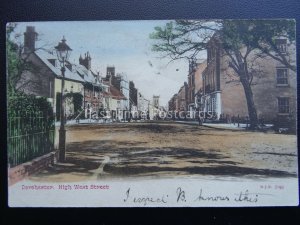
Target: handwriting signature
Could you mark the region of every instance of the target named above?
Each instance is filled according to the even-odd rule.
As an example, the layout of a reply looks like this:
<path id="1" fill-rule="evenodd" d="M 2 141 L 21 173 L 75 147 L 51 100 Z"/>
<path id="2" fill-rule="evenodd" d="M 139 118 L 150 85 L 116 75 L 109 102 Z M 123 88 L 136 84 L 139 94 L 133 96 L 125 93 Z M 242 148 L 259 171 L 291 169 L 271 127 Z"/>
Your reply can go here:
<path id="1" fill-rule="evenodd" d="M 160 197 L 152 197 L 145 195 L 147 196 L 131 196 L 130 189 L 130 187 L 126 192 L 126 199 L 125 197 L 124 202 L 128 202 L 130 201 L 134 203 L 142 204 L 144 206 L 148 205 L 152 203 L 159 203 L 163 204 L 167 203 L 168 195 L 163 195 Z"/>

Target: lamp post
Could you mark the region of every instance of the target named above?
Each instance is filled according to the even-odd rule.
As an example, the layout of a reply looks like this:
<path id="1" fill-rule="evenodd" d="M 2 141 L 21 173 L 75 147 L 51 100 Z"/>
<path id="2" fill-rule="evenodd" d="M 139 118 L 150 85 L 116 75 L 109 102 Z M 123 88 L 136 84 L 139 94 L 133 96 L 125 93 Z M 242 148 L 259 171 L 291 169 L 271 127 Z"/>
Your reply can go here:
<path id="1" fill-rule="evenodd" d="M 65 119 L 65 103 L 64 96 L 65 68 L 65 64 L 69 57 L 72 50 L 66 43 L 66 39 L 63 37 L 62 41 L 58 43 L 59 44 L 55 47 L 58 59 L 61 64 L 61 71 L 62 75 L 61 86 L 61 92 L 60 113 L 60 119 L 59 140 L 59 154 L 58 161 L 60 162 L 64 162 L 65 160 L 66 144 L 66 140 Z"/>

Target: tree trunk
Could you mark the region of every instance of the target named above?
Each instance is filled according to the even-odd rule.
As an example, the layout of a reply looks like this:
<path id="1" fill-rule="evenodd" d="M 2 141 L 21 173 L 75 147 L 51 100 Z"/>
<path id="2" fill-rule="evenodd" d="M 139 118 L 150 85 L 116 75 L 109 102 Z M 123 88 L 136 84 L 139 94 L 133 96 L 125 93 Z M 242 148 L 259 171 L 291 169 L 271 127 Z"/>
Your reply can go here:
<path id="1" fill-rule="evenodd" d="M 255 129 L 257 128 L 258 124 L 258 120 L 256 108 L 254 103 L 252 90 L 250 85 L 248 81 L 245 77 L 241 76 L 240 75 L 240 80 L 243 86 L 246 99 L 247 103 L 249 117 L 250 125 L 250 129 L 254 130 Z"/>

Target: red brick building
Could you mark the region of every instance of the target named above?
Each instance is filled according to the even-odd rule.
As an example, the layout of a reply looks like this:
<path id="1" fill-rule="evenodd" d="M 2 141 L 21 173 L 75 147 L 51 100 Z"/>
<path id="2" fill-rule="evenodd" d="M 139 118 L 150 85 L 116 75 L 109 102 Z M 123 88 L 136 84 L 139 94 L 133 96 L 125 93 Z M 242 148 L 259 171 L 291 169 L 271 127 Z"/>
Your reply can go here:
<path id="1" fill-rule="evenodd" d="M 188 81 L 187 110 L 190 112 L 191 118 L 195 118 L 195 112 L 200 109 L 201 100 L 203 93 L 203 79 L 202 74 L 206 67 L 206 60 L 205 60 L 201 62 L 194 62 L 190 63 L 190 71 L 188 77 Z"/>

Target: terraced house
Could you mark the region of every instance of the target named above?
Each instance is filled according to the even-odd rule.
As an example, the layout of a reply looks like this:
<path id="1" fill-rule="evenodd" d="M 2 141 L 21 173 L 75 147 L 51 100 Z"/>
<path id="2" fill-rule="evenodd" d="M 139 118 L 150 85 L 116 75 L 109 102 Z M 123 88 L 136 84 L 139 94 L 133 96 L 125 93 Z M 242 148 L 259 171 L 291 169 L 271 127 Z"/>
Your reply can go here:
<path id="1" fill-rule="evenodd" d="M 59 119 L 61 83 L 62 79 L 61 66 L 53 50 L 37 49 L 35 45 L 38 35 L 34 27 L 28 26 L 24 35 L 24 50 L 22 56 L 30 65 L 30 69 L 24 71 L 17 85 L 17 88 L 28 94 L 32 94 L 38 96 L 46 97 L 51 104 L 54 112 L 58 116 L 55 118 Z M 88 52 L 83 59 L 80 55 L 79 64 L 77 64 L 66 62 L 65 69 L 65 79 L 64 92 L 66 97 L 65 100 L 66 104 L 65 111 L 67 118 L 74 118 L 86 108 L 85 114 L 86 118 L 90 114 L 98 111 L 103 104 L 103 99 L 102 90 L 104 85 L 101 80 L 98 74 L 94 73 L 91 69 L 91 58 Z M 74 105 L 73 93 L 81 94 L 83 100 L 79 106 Z M 88 108 L 90 112 L 86 112 Z"/>

